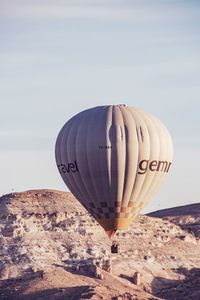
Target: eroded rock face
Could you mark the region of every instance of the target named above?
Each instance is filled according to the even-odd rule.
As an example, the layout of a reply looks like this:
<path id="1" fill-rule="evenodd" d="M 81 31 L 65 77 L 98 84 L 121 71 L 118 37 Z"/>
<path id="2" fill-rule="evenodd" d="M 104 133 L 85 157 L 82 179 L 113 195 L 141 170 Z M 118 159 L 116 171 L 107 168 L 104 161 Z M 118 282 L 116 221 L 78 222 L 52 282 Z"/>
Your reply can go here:
<path id="1" fill-rule="evenodd" d="M 155 217 L 158 218 L 162 218 L 163 220 L 167 220 L 181 227 L 181 228 L 195 236 L 195 237 L 198 241 L 200 238 L 200 204 L 196 203 L 198 204 L 194 204 L 176 207 L 158 211 L 149 214 L 149 216 Z"/>
<path id="2" fill-rule="evenodd" d="M 78 274 L 93 275 L 97 278 L 104 277 L 99 270 L 104 270 L 124 281 L 133 283 L 134 274 L 137 274 L 136 284 L 147 291 L 161 296 L 167 293 L 161 292 L 177 283 L 187 279 L 185 273 L 179 270 L 200 269 L 200 247 L 198 236 L 192 232 L 185 229 L 186 216 L 175 225 L 170 219 L 155 218 L 148 216 L 139 216 L 136 221 L 128 230 L 117 232 L 115 240 L 120 246 L 120 252 L 114 255 L 110 253 L 111 242 L 103 230 L 70 193 L 50 190 L 37 190 L 6 195 L 0 198 L 0 275 L 0 279 L 7 279 L 21 276 L 28 271 L 34 272 L 39 271 L 49 272 L 54 266 L 62 266 Z M 196 222 L 199 216 L 190 216 L 190 225 L 192 220 Z"/>
<path id="3" fill-rule="evenodd" d="M 36 270 L 41 269 L 50 268 L 52 264 L 62 264 L 63 261 L 76 262 L 94 257 L 103 256 L 109 248 L 105 246 L 103 241 L 107 239 L 103 230 L 88 214 L 83 207 L 81 207 L 75 198 L 69 193 L 41 190 L 43 191 L 30 191 L 22 193 L 15 193 L 1 197 L 0 202 L 1 257 L 3 263 L 15 265 L 19 272 L 15 272 L 16 276 L 25 269 L 31 267 Z"/>

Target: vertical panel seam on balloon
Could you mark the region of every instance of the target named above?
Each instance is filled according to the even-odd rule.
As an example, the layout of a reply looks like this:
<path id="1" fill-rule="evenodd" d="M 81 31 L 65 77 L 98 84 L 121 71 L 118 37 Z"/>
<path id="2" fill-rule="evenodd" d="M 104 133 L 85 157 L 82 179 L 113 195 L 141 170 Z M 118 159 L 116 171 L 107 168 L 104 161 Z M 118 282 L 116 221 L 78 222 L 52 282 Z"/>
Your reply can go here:
<path id="1" fill-rule="evenodd" d="M 94 181 L 94 176 L 93 176 L 89 161 L 88 156 L 88 143 L 89 133 L 91 130 L 93 121 L 92 123 L 90 119 L 90 123 L 89 123 L 90 125 L 88 127 L 88 133 L 86 139 L 86 157 L 88 169 L 88 171 L 91 183 L 92 183 L 93 190 L 96 198 L 95 198 L 99 203 L 98 198 L 98 190 L 97 192 L 96 187 Z M 94 116 L 91 118 L 92 120 L 95 119 Z M 95 204 L 93 200 L 92 202 Z M 96 117 L 96 114 L 95 115 Z"/>
<path id="2" fill-rule="evenodd" d="M 145 185 L 145 183 L 147 179 L 147 171 L 145 174 L 145 177 L 140 188 L 137 198 L 139 200 L 135 202 L 139 204 L 140 197 L 143 189 Z M 149 143 L 149 157 L 151 157 L 151 150 L 152 152 L 151 147 L 151 141 L 148 127 L 145 120 L 143 120 L 143 122 L 145 126 L 148 133 Z M 141 136 L 141 140 L 143 143 L 143 140 Z M 140 114 L 140 111 L 137 112 Z M 141 127 L 141 126 L 142 125 L 138 126 Z"/>
<path id="3" fill-rule="evenodd" d="M 66 123 L 65 126 L 63 126 L 60 136 L 60 146 L 59 148 L 60 158 L 62 162 L 63 160 L 62 152 L 63 146 L 64 143 L 64 149 L 65 147 L 65 143 L 66 143 L 65 139 L 65 135 L 64 134 L 67 126 L 69 126 L 69 123 Z M 62 177 L 64 182 L 65 182 L 69 189 L 70 189 L 70 186 L 73 192 L 74 190 L 74 188 L 69 179 L 68 179 L 63 175 Z M 65 177 L 65 181 L 64 179 Z"/>
<path id="4" fill-rule="evenodd" d="M 124 165 L 122 172 L 124 173 L 120 174 L 119 173 L 118 171 L 118 180 L 116 181 L 120 182 L 119 181 L 120 176 L 124 176 L 123 177 L 121 180 L 123 186 L 121 192 L 121 198 L 120 196 L 121 200 L 120 198 L 121 204 L 121 208 L 123 204 L 122 200 L 123 202 L 123 195 L 125 175 L 125 167 Z M 121 140 L 122 144 L 122 148 L 124 151 L 125 145 L 124 139 L 122 135 L 123 132 L 121 127 L 122 125 L 120 124 Z M 121 106 L 118 106 L 119 111 L 121 115 L 121 118 L 123 122 L 123 126 L 124 126 L 124 122 L 123 115 L 121 110 Z M 117 151 L 117 163 L 119 163 L 120 154 Z M 124 158 L 122 159 L 126 161 L 126 157 L 122 157 Z M 125 150 L 124 152 L 126 153 Z"/>
<path id="5" fill-rule="evenodd" d="M 123 207 L 123 202 L 125 189 L 126 185 L 127 177 L 127 166 L 128 162 L 127 161 L 128 157 L 127 152 L 127 148 L 126 144 L 127 138 L 126 134 L 125 125 L 123 111 L 122 107 L 118 107 L 120 108 L 121 115 L 122 115 L 124 130 L 124 134 L 125 132 L 124 136 L 125 152 L 125 162 L 124 173 L 123 184 L 122 199 L 122 205 Z"/>
<path id="6" fill-rule="evenodd" d="M 82 191 L 80 186 L 76 183 L 76 181 L 74 177 L 74 175 L 72 172 L 72 176 L 73 182 L 77 188 L 77 189 L 81 195 L 81 199 L 78 200 L 82 203 L 83 202 L 87 202 L 86 199 L 84 191 Z M 77 126 L 75 128 L 74 137 L 74 141 L 75 139 L 74 144 L 75 144 L 74 147 L 75 148 L 74 153 L 75 157 L 75 161 L 77 161 L 76 145 L 76 143 L 78 128 L 77 123 L 73 126 Z M 80 120 L 84 117 L 81 114 L 78 116 Z M 80 174 L 78 171 L 76 174 L 77 178 L 79 175 L 79 180 L 80 178 Z M 70 136 L 70 132 L 68 136 L 68 137 Z M 67 147 L 67 151 L 68 153 L 68 149 Z"/>
<path id="7" fill-rule="evenodd" d="M 150 144 L 150 150 L 149 157 L 151 157 L 153 149 L 152 145 L 151 136 L 149 130 L 148 125 L 145 119 L 144 118 L 144 122 L 146 126 L 149 138 Z M 140 199 L 141 197 L 141 195 L 143 192 L 144 187 L 147 181 L 148 176 L 148 172 L 145 173 L 145 178 L 141 188 L 140 191 L 139 195 L 138 196 L 138 201 L 142 201 L 142 199 Z M 144 195 L 143 199 L 144 201 L 145 200 L 145 196 Z M 149 190 L 147 187 L 147 191 Z M 156 175 L 154 173 L 154 176 L 153 177 Z M 152 178 L 151 183 L 153 179 L 153 178 Z M 143 111 L 142 114 L 143 116 Z M 144 204 L 143 201 L 142 203 Z M 146 193 L 145 194 L 146 196 Z"/>
<path id="8" fill-rule="evenodd" d="M 151 183 L 149 187 L 149 189 L 148 187 L 144 195 L 144 200 L 148 197 L 145 195 L 148 195 L 150 190 L 152 190 L 152 185 L 155 179 L 157 179 L 157 177 L 158 177 L 156 173 L 154 173 L 154 176 L 152 178 Z M 160 155 L 160 140 L 159 136 L 160 136 L 156 125 L 153 119 L 152 121 L 147 114 L 146 118 L 147 116 L 148 120 L 152 123 L 152 125 L 157 133 L 159 141 L 159 153 L 158 158 Z M 150 146 L 151 148 L 151 145 Z"/>
<path id="9" fill-rule="evenodd" d="M 91 196 L 86 185 L 82 176 L 82 174 L 83 173 L 79 172 L 79 179 L 83 188 L 84 188 L 84 192 L 86 197 L 86 199 L 85 199 L 88 204 L 88 199 L 91 203 L 92 202 L 91 200 Z M 84 115 L 82 115 L 82 117 L 77 127 L 77 130 L 75 140 L 75 156 L 77 157 L 78 148 L 77 143 L 77 137 L 79 133 L 81 126 L 81 122 L 84 121 L 85 116 L 86 112 L 85 110 Z"/>

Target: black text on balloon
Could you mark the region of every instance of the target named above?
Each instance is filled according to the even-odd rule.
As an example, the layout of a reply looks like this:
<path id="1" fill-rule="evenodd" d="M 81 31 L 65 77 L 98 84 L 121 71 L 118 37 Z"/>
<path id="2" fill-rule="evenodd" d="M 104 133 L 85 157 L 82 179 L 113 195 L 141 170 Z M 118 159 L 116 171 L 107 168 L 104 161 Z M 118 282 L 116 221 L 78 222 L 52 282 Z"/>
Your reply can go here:
<path id="1" fill-rule="evenodd" d="M 168 172 L 171 165 L 171 162 L 166 161 L 162 161 L 152 160 L 153 161 L 145 160 L 141 160 L 139 163 L 138 167 L 139 169 L 138 174 L 145 174 L 149 168 L 150 171 L 155 171 Z"/>
<path id="2" fill-rule="evenodd" d="M 78 165 L 77 167 L 77 162 L 75 161 L 73 162 L 71 162 L 66 164 L 62 164 L 62 163 L 57 165 L 59 170 L 61 174 L 63 173 L 78 172 L 79 172 Z"/>

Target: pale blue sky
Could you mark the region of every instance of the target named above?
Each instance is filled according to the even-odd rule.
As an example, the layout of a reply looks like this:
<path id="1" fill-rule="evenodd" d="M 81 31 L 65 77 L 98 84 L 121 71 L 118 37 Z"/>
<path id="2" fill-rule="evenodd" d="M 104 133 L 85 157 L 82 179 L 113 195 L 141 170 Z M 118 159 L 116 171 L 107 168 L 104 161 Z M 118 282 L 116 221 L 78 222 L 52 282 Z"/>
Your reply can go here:
<path id="1" fill-rule="evenodd" d="M 200 152 L 200 1 L 155 1 L 115 0 L 111 1 L 97 0 L 88 1 L 48 0 L 0 0 L 0 134 L 1 144 L 0 151 L 1 185 L 0 194 L 37 188 L 65 189 L 54 162 L 54 147 L 56 136 L 62 126 L 71 116 L 84 109 L 98 105 L 126 103 L 128 105 L 139 107 L 154 114 L 164 122 L 172 134 L 175 149 L 174 164 L 171 173 L 157 195 L 147 209 L 149 210 L 195 202 L 199 202 L 200 196 L 199 188 Z"/>

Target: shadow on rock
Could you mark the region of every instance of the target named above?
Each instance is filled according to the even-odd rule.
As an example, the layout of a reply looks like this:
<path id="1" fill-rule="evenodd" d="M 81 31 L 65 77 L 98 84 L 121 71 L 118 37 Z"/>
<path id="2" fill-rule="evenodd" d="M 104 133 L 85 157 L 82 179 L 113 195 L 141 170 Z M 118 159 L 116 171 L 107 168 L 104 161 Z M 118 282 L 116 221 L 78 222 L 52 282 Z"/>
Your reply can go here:
<path id="1" fill-rule="evenodd" d="M 77 261 L 70 260 L 66 260 L 62 262 L 66 265 L 62 265 L 54 264 L 54 266 L 60 267 L 69 272 L 73 274 L 83 275 L 88 277 L 95 278 L 103 279 L 103 275 L 101 274 L 101 270 L 104 271 L 112 273 L 112 263 L 110 259 L 102 260 L 88 259 L 84 259 L 86 260 L 75 260 Z"/>
<path id="2" fill-rule="evenodd" d="M 0 296 L 0 300 L 52 300 L 65 300 L 70 299 L 68 300 L 87 299 L 91 299 L 95 292 L 94 292 L 92 287 L 90 286 L 75 286 L 77 287 L 61 288 L 56 288 L 44 290 L 26 294 L 22 294 L 22 293 L 17 295 L 15 294 L 5 294 Z"/>
<path id="3" fill-rule="evenodd" d="M 158 277 L 155 278 L 152 283 L 152 291 L 154 295 L 165 299 L 174 300 L 199 300 L 200 298 L 200 268 L 194 268 L 190 270 L 188 270 L 184 268 L 181 268 L 176 270 L 177 273 L 185 276 L 185 279 L 181 280 L 172 280 L 164 278 Z"/>
<path id="4" fill-rule="evenodd" d="M 30 282 L 32 283 L 41 280 L 43 277 L 43 273 L 42 271 L 38 271 L 38 272 L 29 273 L 25 274 L 22 276 L 14 278 L 4 280 L 0 280 L 0 300 L 7 300 L 18 299 L 20 295 L 22 295 L 26 290 L 29 286 Z"/>
<path id="5" fill-rule="evenodd" d="M 68 300 L 87 299 L 91 299 L 94 294 L 95 294 L 94 289 L 93 287 L 87 285 L 85 286 L 80 286 L 64 288 L 57 288 L 44 290 L 35 292 L 27 295 L 23 295 L 16 299 L 17 300 L 40 300 L 38 299 L 45 300 Z"/>
<path id="6" fill-rule="evenodd" d="M 59 267 L 66 271 L 72 273 L 70 274 L 83 275 L 91 278 L 95 277 L 96 271 L 96 266 L 88 261 L 80 261 L 82 262 L 71 264 L 61 265 L 57 264 L 53 264 L 54 266 Z"/>
<path id="7" fill-rule="evenodd" d="M 94 287 L 88 285 L 63 288 L 55 288 L 37 291 L 32 293 L 26 293 L 26 290 L 34 283 L 39 280 L 42 280 L 41 272 L 35 272 L 35 274 L 31 274 L 21 277 L 5 280 L 0 281 L 0 300 L 56 300 L 63 300 L 70 299 L 68 300 L 86 299 L 90 299 L 95 294 Z"/>
<path id="8" fill-rule="evenodd" d="M 120 277 L 129 281 L 129 282 L 133 283 L 133 276 L 129 276 L 124 274 L 120 274 Z"/>

